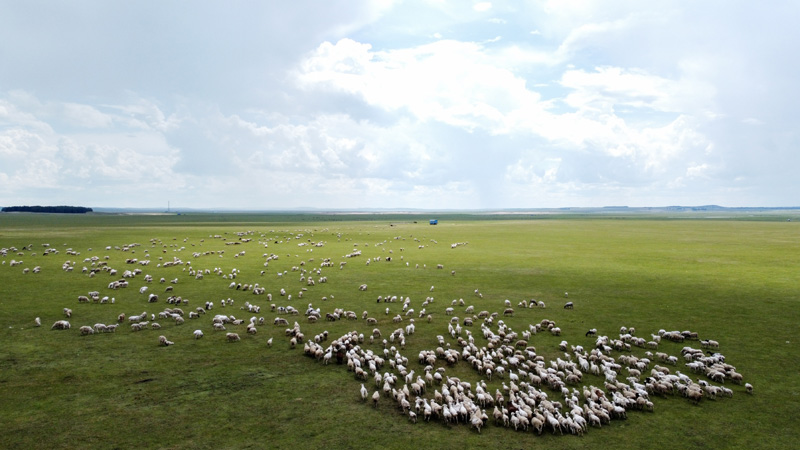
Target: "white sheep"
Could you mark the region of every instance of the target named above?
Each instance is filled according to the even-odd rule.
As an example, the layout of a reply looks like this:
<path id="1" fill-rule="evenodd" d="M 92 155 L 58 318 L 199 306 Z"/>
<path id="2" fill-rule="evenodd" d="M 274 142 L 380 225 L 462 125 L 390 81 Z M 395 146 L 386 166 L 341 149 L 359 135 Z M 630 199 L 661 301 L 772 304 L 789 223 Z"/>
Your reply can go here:
<path id="1" fill-rule="evenodd" d="M 41 325 L 41 321 L 40 317 L 36 317 L 34 321 L 34 323 L 36 327 L 40 327 Z"/>
<path id="2" fill-rule="evenodd" d="M 51 328 L 52 329 L 56 329 L 61 330 L 68 329 L 70 328 L 70 324 L 68 321 L 64 320 L 59 320 L 55 322 Z"/>
<path id="3" fill-rule="evenodd" d="M 227 341 L 230 342 L 235 342 L 240 341 L 240 338 L 238 334 L 236 333 L 227 333 L 226 336 Z"/>
<path id="4" fill-rule="evenodd" d="M 195 339 L 199 339 L 203 337 L 204 336 L 203 332 L 199 329 L 198 329 L 193 332 L 193 334 Z"/>
<path id="5" fill-rule="evenodd" d="M 174 344 L 174 342 L 168 340 L 165 336 L 161 335 L 160 337 L 159 335 L 159 344 L 163 346 L 169 346 Z"/>
<path id="6" fill-rule="evenodd" d="M 372 396 L 373 406 L 376 407 L 377 407 L 380 396 L 379 391 L 376 390 L 373 394 Z"/>

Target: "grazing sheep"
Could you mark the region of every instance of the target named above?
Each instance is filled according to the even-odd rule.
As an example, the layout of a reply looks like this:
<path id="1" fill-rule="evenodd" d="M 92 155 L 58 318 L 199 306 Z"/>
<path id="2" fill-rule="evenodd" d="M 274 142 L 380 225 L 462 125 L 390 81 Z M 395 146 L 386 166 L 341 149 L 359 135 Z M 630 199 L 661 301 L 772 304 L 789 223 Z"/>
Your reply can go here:
<path id="1" fill-rule="evenodd" d="M 564 309 L 574 309 L 574 305 L 573 302 L 569 301 L 571 302 L 566 302 L 564 306 Z"/>
<path id="2" fill-rule="evenodd" d="M 753 394 L 753 386 L 749 383 L 745 383 L 745 391 L 749 394 Z"/>
<path id="3" fill-rule="evenodd" d="M 64 308 L 63 311 L 64 315 L 68 318 L 71 318 L 72 312 L 73 311 L 69 308 Z"/>
<path id="4" fill-rule="evenodd" d="M 271 347 L 273 343 L 273 339 L 272 337 L 268 339 L 267 342 L 268 347 Z"/>
<path id="5" fill-rule="evenodd" d="M 240 338 L 238 334 L 236 333 L 227 333 L 226 336 L 227 341 L 230 342 L 235 342 L 240 341 Z"/>
<path id="6" fill-rule="evenodd" d="M 202 331 L 198 329 L 193 332 L 193 334 L 195 339 L 199 339 L 203 337 L 204 335 Z"/>
<path id="7" fill-rule="evenodd" d="M 163 346 L 167 346 L 174 345 L 174 342 L 168 340 L 165 336 L 161 335 L 160 337 L 159 335 L 159 344 Z"/>
<path id="8" fill-rule="evenodd" d="M 40 317 L 36 317 L 34 321 L 34 323 L 36 327 L 40 327 L 41 325 L 41 321 Z"/>
<path id="9" fill-rule="evenodd" d="M 376 390 L 373 394 L 372 396 L 373 406 L 376 407 L 377 407 L 380 396 L 379 391 Z"/>
<path id="10" fill-rule="evenodd" d="M 64 320 L 59 320 L 55 322 L 51 328 L 52 329 L 63 330 L 68 329 L 70 328 L 70 324 L 68 321 Z"/>
<path id="11" fill-rule="evenodd" d="M 94 334 L 94 330 L 92 327 L 86 326 L 81 326 L 79 329 L 80 335 L 83 336 L 91 334 Z"/>

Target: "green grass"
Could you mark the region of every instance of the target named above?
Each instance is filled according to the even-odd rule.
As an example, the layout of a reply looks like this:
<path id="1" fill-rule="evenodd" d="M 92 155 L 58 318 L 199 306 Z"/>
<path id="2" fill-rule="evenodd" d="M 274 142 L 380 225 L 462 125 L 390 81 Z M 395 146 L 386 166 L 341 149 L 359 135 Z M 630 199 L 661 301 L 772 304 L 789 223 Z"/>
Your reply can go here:
<path id="1" fill-rule="evenodd" d="M 431 227 L 423 216 L 364 216 L 349 222 L 350 216 L 277 215 L 79 216 L 0 214 L 0 248 L 33 246 L 0 262 L 0 378 L 0 448 L 73 448 L 77 446 L 167 448 L 401 448 L 424 444 L 432 448 L 527 448 L 539 444 L 552 448 L 605 447 L 650 448 L 656 445 L 690 448 L 792 448 L 800 427 L 800 353 L 797 349 L 800 246 L 798 223 L 773 220 L 635 220 L 625 217 L 487 220 L 453 216 Z M 505 298 L 513 302 L 518 313 L 504 321 L 517 331 L 548 317 L 564 330 L 560 338 L 541 333 L 530 341 L 547 360 L 560 356 L 558 341 L 591 346 L 593 340 L 583 336 L 588 327 L 615 337 L 621 325 L 636 327 L 642 337 L 661 329 L 698 331 L 701 337 L 720 340 L 722 353 L 756 389 L 752 397 L 730 382 L 735 396 L 693 405 L 682 398 L 654 398 L 655 413 L 630 412 L 628 420 L 615 421 L 582 437 L 526 434 L 489 424 L 480 435 L 463 424 L 409 423 L 385 397 L 376 409 L 360 402 L 358 381 L 342 366 L 325 366 L 290 348 L 282 327 L 273 326 L 267 298 L 228 289 L 229 281 L 213 274 L 196 281 L 180 267 L 156 267 L 159 258 L 178 258 L 198 269 L 241 270 L 236 282 L 262 284 L 279 306 L 291 303 L 278 295 L 281 286 L 294 296 L 291 304 L 301 310 L 310 302 L 327 313 L 338 307 L 376 317 L 385 336 L 398 327 L 390 321 L 402 305 L 376 304 L 377 295 L 408 296 L 417 312 L 426 296 L 434 296 L 432 324 L 420 319 L 403 353 L 418 373 L 417 352 L 436 347 L 436 335 L 447 333 L 444 309 L 458 297 L 479 310 L 502 311 Z M 254 337 L 239 329 L 241 343 L 225 343 L 224 333 L 214 332 L 208 315 L 179 326 L 158 318 L 164 329 L 132 333 L 126 323 L 116 333 L 79 337 L 78 326 L 114 322 L 119 313 L 159 312 L 167 306 L 160 278 L 180 278 L 173 293 L 189 300 L 188 311 L 210 300 L 217 305 L 212 312 L 247 318 L 253 315 L 238 309 L 246 301 L 260 305 L 267 322 Z M 137 289 L 145 283 L 141 274 L 126 289 L 111 291 L 105 286 L 114 278 L 103 272 L 93 279 L 79 272 L 85 257 L 105 257 L 118 272 L 139 267 L 156 278 L 149 291 L 160 294 L 162 302 L 150 305 Z M 371 333 L 364 321 L 309 324 L 299 318 L 308 338 L 327 329 L 334 338 L 350 330 Z M 321 269 L 330 282 L 309 287 L 302 300 L 296 296 L 305 285 L 292 267 L 316 268 L 324 258 L 331 258 L 335 266 Z M 94 289 L 115 298 L 115 305 L 78 304 L 77 296 Z M 73 310 L 71 331 L 50 331 L 65 306 Z M 480 377 L 463 361 L 446 372 L 475 383 Z M 520 310 L 515 303 L 532 297 L 545 302 L 547 309 Z M 253 231 L 252 242 L 227 246 L 242 231 Z M 658 349 L 677 356 L 683 344 L 663 343 Z M 125 258 L 145 259 L 149 249 L 150 266 L 126 265 Z M 167 349 L 156 344 L 160 333 L 176 343 Z M 66 260 L 77 261 L 75 272 L 63 272 L 60 267 Z M 576 306 L 571 312 L 563 309 L 565 291 Z M 234 307 L 219 308 L 220 298 L 235 298 Z M 113 248 L 132 243 L 142 244 L 127 253 Z M 393 262 L 364 262 L 377 256 L 393 256 Z M 265 269 L 263 253 L 280 255 Z M 602 378 L 586 375 L 585 384 L 602 385 Z M 42 257 L 44 242 L 60 253 Z M 193 257 L 192 252 L 221 251 L 225 254 Z M 23 274 L 22 269 L 40 265 L 43 272 Z M 193 340 L 192 330 L 203 329 L 206 338 Z M 360 258 L 343 258 L 355 248 L 362 250 Z M 308 241 L 325 243 L 324 247 L 297 246 Z M 485 344 L 476 324 L 476 344 Z M 67 247 L 80 252 L 80 256 L 67 256 Z M 501 385 L 496 379 L 489 384 L 492 392 Z M 357 291 L 362 282 L 370 286 L 366 292 Z M 25 263 L 10 268 L 11 258 Z M 44 326 L 32 327 L 38 315 Z M 382 352 L 378 343 L 364 346 Z M 469 243 L 451 250 L 453 242 Z"/>

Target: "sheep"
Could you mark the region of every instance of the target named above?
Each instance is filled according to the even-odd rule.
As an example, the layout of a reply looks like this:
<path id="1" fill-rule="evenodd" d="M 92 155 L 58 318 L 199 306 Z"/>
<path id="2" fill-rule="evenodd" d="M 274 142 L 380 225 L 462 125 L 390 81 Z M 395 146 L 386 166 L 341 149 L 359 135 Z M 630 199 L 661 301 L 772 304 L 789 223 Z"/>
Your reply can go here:
<path id="1" fill-rule="evenodd" d="M 751 394 L 753 394 L 753 386 L 749 383 L 745 383 L 745 389 L 746 393 Z"/>
<path id="2" fill-rule="evenodd" d="M 51 328 L 52 329 L 63 330 L 68 329 L 70 328 L 70 324 L 68 321 L 64 320 L 59 320 L 55 322 Z"/>
<path id="3" fill-rule="evenodd" d="M 376 407 L 377 407 L 380 396 L 379 391 L 376 390 L 373 394 L 372 396 L 373 406 Z"/>
<path id="4" fill-rule="evenodd" d="M 235 342 L 240 341 L 240 338 L 238 334 L 236 333 L 227 333 L 226 336 L 227 342 Z"/>
<path id="5" fill-rule="evenodd" d="M 362 401 L 366 401 L 367 400 L 369 395 L 368 392 L 363 383 L 361 385 L 360 392 L 362 400 Z"/>
<path id="6" fill-rule="evenodd" d="M 92 327 L 86 326 L 81 326 L 79 329 L 80 335 L 83 336 L 91 334 L 94 334 L 94 330 Z"/>
<path id="7" fill-rule="evenodd" d="M 574 305 L 573 302 L 569 301 L 571 302 L 566 302 L 564 306 L 564 309 L 574 309 Z"/>
<path id="8" fill-rule="evenodd" d="M 204 336 L 203 332 L 199 329 L 198 329 L 193 332 L 193 334 L 195 339 L 199 339 L 203 337 Z"/>
<path id="9" fill-rule="evenodd" d="M 73 311 L 69 308 L 64 308 L 63 311 L 64 315 L 68 318 L 71 318 L 72 312 Z"/>
<path id="10" fill-rule="evenodd" d="M 159 344 L 163 346 L 169 346 L 174 344 L 174 342 L 168 340 L 165 336 L 161 335 L 158 339 L 159 340 Z"/>
<path id="11" fill-rule="evenodd" d="M 36 317 L 34 320 L 34 324 L 36 327 L 40 327 L 41 325 L 41 321 L 40 317 Z"/>

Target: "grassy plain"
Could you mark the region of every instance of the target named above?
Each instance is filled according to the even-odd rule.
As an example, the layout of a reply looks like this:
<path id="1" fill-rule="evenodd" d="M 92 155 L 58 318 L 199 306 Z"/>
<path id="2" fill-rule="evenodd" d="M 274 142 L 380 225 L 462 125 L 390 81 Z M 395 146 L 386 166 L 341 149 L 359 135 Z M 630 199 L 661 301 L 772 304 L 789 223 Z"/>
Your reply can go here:
<path id="1" fill-rule="evenodd" d="M 0 448 L 130 448 L 409 448 L 531 448 L 656 448 L 793 448 L 800 431 L 800 355 L 797 349 L 800 313 L 800 224 L 767 217 L 763 220 L 675 219 L 630 217 L 526 217 L 515 220 L 440 216 L 440 225 L 430 226 L 422 215 L 346 216 L 209 215 L 157 216 L 1 214 L 0 248 L 18 248 L 0 260 Z M 376 304 L 377 295 L 408 296 L 418 312 L 426 296 L 434 296 L 432 324 L 420 319 L 404 353 L 419 374 L 418 351 L 436 348 L 436 335 L 447 335 L 446 307 L 458 297 L 479 310 L 502 311 L 505 298 L 513 301 L 517 313 L 505 323 L 519 331 L 547 317 L 563 329 L 561 338 L 541 332 L 529 342 L 549 360 L 563 355 L 556 346 L 563 339 L 589 348 L 594 341 L 583 334 L 590 327 L 615 338 L 620 326 L 634 326 L 645 338 L 660 329 L 691 330 L 721 343 L 720 350 L 755 389 L 754 396 L 733 384 L 734 398 L 706 399 L 695 405 L 680 397 L 654 398 L 655 412 L 630 412 L 627 420 L 616 420 L 581 437 L 526 434 L 490 424 L 479 434 L 464 425 L 409 422 L 386 397 L 375 409 L 359 400 L 359 383 L 344 366 L 324 366 L 289 346 L 282 327 L 274 327 L 267 297 L 228 289 L 229 280 L 213 274 L 196 281 L 180 267 L 156 267 L 175 256 L 196 269 L 240 270 L 236 282 L 264 285 L 277 305 L 291 304 L 302 311 L 310 302 L 324 313 L 339 307 L 376 317 L 385 337 L 398 326 L 390 322 L 402 304 Z M 167 306 L 160 278 L 179 278 L 173 293 L 189 300 L 188 311 L 210 300 L 217 306 L 211 311 L 248 319 L 252 314 L 239 310 L 246 300 L 261 306 L 267 322 L 254 337 L 237 328 L 243 341 L 228 344 L 222 333 L 212 331 L 209 314 L 180 326 L 159 319 L 164 328 L 133 333 L 125 323 L 116 333 L 80 337 L 78 326 L 114 322 L 118 314 L 157 313 Z M 105 286 L 115 278 L 103 272 L 91 279 L 80 271 L 89 256 L 105 257 L 117 271 L 144 269 L 125 289 L 111 291 Z M 309 324 L 301 317 L 287 318 L 298 321 L 307 337 L 328 330 L 333 338 L 353 329 L 368 335 L 373 328 L 360 320 Z M 330 281 L 309 288 L 301 300 L 296 295 L 305 285 L 291 267 L 317 268 L 325 257 L 334 265 L 321 271 Z M 95 289 L 116 299 L 114 304 L 78 304 L 77 297 Z M 157 281 L 149 286 L 163 301 L 150 305 L 138 290 L 149 272 Z M 474 383 L 481 377 L 463 361 L 446 373 Z M 73 309 L 70 331 L 50 331 L 65 306 Z M 517 301 L 533 298 L 546 302 L 547 309 L 516 309 Z M 659 350 L 678 356 L 683 344 L 663 343 Z M 125 265 L 125 258 L 151 259 L 149 266 Z M 176 343 L 170 347 L 158 347 L 159 333 Z M 248 230 L 253 241 L 229 246 Z M 602 385 L 603 379 L 586 374 L 584 384 Z M 235 298 L 234 307 L 219 308 L 220 298 Z M 73 273 L 61 270 L 66 260 L 77 261 Z M 565 291 L 576 309 L 563 310 Z M 280 256 L 264 268 L 264 253 Z M 294 296 L 291 301 L 277 295 L 281 287 Z M 202 329 L 206 337 L 194 341 L 192 330 Z M 42 256 L 46 243 L 60 253 Z M 343 257 L 356 248 L 363 254 L 355 259 Z M 486 344 L 476 324 L 476 344 Z M 127 253 L 114 248 L 140 243 Z M 488 384 L 492 393 L 502 382 L 496 379 Z M 22 273 L 39 265 L 42 273 Z M 382 344 L 364 345 L 382 352 Z M 44 326 L 32 327 L 38 315 Z M 681 362 L 675 369 L 691 373 Z M 12 258 L 24 263 L 11 267 Z"/>

